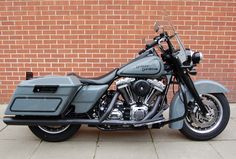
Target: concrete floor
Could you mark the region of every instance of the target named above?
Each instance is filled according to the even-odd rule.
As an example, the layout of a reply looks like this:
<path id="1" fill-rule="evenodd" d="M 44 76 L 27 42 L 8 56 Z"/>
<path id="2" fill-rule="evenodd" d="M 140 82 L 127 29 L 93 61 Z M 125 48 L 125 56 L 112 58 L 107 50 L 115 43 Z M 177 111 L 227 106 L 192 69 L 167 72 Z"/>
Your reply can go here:
<path id="1" fill-rule="evenodd" d="M 223 158 L 228 159 L 235 159 L 236 153 L 235 149 L 236 145 L 236 105 L 231 104 L 231 116 L 229 124 L 223 133 L 211 141 L 199 142 L 188 140 L 178 131 L 169 129 L 167 126 L 159 130 L 157 129 L 150 130 L 132 131 L 105 132 L 97 130 L 96 128 L 89 128 L 84 125 L 74 137 L 67 141 L 58 143 L 51 143 L 42 141 L 33 135 L 27 127 L 23 126 L 6 126 L 2 121 L 3 114 L 5 106 L 0 104 L 0 154 L 1 158 L 6 159 L 60 159 L 105 159 L 148 159 L 172 159 L 176 158 L 181 159 L 197 159 L 201 158 L 214 159 L 219 159 Z"/>

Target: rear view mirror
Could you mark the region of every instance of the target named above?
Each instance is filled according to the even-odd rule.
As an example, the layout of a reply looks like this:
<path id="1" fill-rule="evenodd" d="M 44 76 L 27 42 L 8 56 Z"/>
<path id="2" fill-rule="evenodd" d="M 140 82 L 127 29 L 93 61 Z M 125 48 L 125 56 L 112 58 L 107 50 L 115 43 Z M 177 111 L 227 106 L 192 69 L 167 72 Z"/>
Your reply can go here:
<path id="1" fill-rule="evenodd" d="M 159 23 L 156 21 L 154 24 L 154 31 L 157 32 L 159 31 L 160 27 Z"/>

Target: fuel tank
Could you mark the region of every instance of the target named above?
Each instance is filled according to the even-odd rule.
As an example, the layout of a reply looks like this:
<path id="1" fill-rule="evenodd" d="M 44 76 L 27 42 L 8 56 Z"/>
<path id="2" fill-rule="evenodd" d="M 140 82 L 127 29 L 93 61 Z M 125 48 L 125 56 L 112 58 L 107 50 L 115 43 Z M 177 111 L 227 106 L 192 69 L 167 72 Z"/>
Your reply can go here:
<path id="1" fill-rule="evenodd" d="M 159 78 L 164 72 L 164 65 L 162 60 L 157 55 L 150 53 L 144 53 L 144 54 L 139 56 L 127 64 L 120 68 L 118 72 L 117 73 L 118 76 L 124 77 L 128 77 L 147 78 Z"/>

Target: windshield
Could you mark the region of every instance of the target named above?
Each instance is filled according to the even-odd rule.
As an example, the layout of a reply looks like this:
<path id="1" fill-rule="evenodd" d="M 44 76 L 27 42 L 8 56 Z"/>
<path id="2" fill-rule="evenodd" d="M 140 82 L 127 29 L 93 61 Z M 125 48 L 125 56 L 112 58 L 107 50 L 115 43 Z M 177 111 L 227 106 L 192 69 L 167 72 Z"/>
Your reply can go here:
<path id="1" fill-rule="evenodd" d="M 175 27 L 172 22 L 169 16 L 165 16 L 164 19 L 164 20 L 156 22 L 154 26 L 154 30 L 157 31 L 157 27 L 159 27 L 158 32 L 164 32 L 164 31 L 168 33 L 168 35 L 172 37 L 171 40 L 172 44 L 174 45 L 175 49 L 179 49 L 179 51 L 174 54 L 179 54 L 176 56 L 180 59 L 179 60 L 183 62 L 186 61 L 187 57 L 186 50 L 182 41 L 179 36 L 177 31 L 176 31 Z"/>

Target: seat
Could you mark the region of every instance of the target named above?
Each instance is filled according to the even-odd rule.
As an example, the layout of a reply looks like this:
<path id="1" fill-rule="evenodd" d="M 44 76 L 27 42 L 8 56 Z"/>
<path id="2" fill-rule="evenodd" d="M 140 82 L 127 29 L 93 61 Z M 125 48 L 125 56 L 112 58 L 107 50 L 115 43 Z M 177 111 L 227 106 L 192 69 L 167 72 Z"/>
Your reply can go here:
<path id="1" fill-rule="evenodd" d="M 116 74 L 118 70 L 119 69 L 115 69 L 111 71 L 106 74 L 99 77 L 93 78 L 84 78 L 80 76 L 75 73 L 70 73 L 66 75 L 71 76 L 77 76 L 75 77 L 79 78 L 80 82 L 84 84 L 99 85 L 106 84 L 110 84 L 116 76 Z"/>

